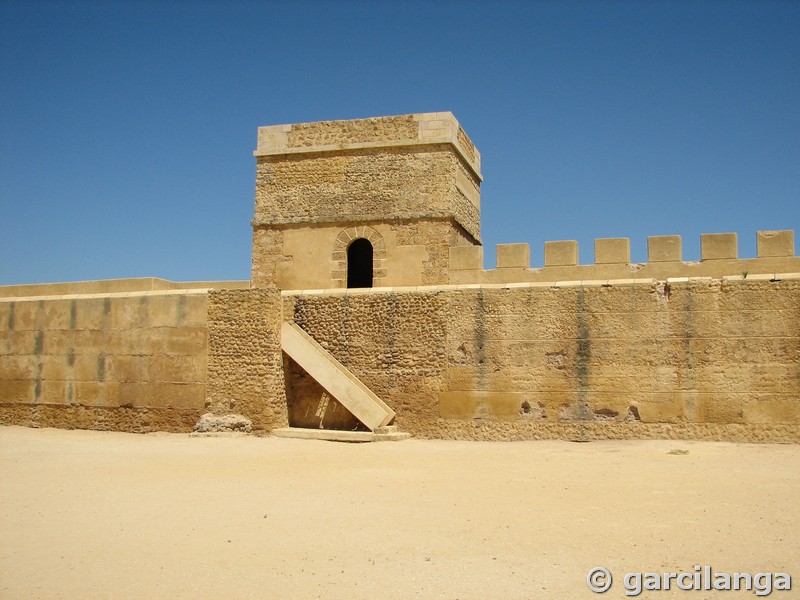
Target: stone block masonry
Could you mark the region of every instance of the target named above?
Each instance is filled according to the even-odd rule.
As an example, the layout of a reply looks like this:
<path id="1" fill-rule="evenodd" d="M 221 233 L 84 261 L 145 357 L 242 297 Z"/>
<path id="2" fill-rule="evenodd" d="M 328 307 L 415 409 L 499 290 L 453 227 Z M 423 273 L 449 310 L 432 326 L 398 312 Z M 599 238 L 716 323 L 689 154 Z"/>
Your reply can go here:
<path id="1" fill-rule="evenodd" d="M 4 326 L 0 333 L 0 423 L 44 427 L 88 428 L 142 432 L 159 430 L 185 431 L 191 428 L 202 412 L 206 396 L 207 329 L 206 290 L 177 290 L 52 296 L 25 296 L 0 298 L 0 321 Z"/>
<path id="2" fill-rule="evenodd" d="M 452 245 L 449 249 L 448 275 L 450 284 L 490 284 L 536 282 L 583 281 L 599 281 L 613 279 L 665 279 L 687 277 L 710 277 L 718 279 L 725 277 L 764 275 L 779 278 L 783 275 L 800 272 L 800 257 L 795 255 L 793 230 L 756 232 L 757 254 L 756 258 L 739 258 L 737 235 L 733 233 L 701 234 L 701 261 L 687 261 L 683 260 L 681 235 L 647 237 L 648 263 L 630 263 L 630 240 L 626 238 L 595 239 L 594 244 L 594 263 L 579 265 L 577 241 L 548 241 L 543 244 L 543 267 L 534 266 L 528 244 L 497 244 L 497 269 L 483 268 L 483 247 L 475 245 Z M 512 251 L 514 259 L 510 261 Z"/>
<path id="3" fill-rule="evenodd" d="M 288 424 L 287 417 L 282 355 L 280 342 L 281 310 L 280 294 L 276 290 L 260 289 L 222 289 L 210 291 L 208 301 L 209 353 L 208 358 L 208 396 L 206 408 L 216 414 L 240 413 L 251 419 L 254 429 L 263 430 L 284 427 Z"/>
<path id="4" fill-rule="evenodd" d="M 800 442 L 800 279 L 786 281 L 700 280 L 677 282 L 609 282 L 604 285 L 445 287 L 352 294 L 284 294 L 284 319 L 290 316 L 397 412 L 397 426 L 418 436 L 466 439 L 534 439 L 560 437 L 579 439 L 666 437 L 747 441 Z"/>
<path id="5" fill-rule="evenodd" d="M 678 438 L 800 443 L 800 257 L 795 256 L 793 231 L 757 231 L 757 257 L 740 259 L 736 233 L 702 234 L 700 261 L 684 261 L 680 235 L 648 237 L 648 263 L 631 264 L 628 238 L 596 239 L 594 264 L 580 264 L 576 241 L 548 241 L 537 249 L 524 243 L 498 245 L 496 268 L 484 269 L 480 232 L 480 155 L 452 114 L 444 112 L 264 127 L 258 131 L 251 281 L 175 283 L 156 278 L 0 287 L 0 423 L 136 431 L 190 431 L 204 412 L 213 423 L 234 419 L 262 432 L 296 428 L 331 439 L 368 439 L 393 417 L 400 429 L 422 437 L 497 440 L 530 439 Z M 304 342 L 293 347 L 289 333 L 282 348 L 282 328 Z M 374 406 L 387 409 L 374 419 Z"/>
<path id="6" fill-rule="evenodd" d="M 383 286 L 447 284 L 449 250 L 451 246 L 476 244 L 480 242 L 480 156 L 451 113 L 429 113 L 356 120 L 260 127 L 256 157 L 256 185 L 253 230 L 252 280 L 255 286 L 294 289 L 344 287 L 346 266 L 340 240 L 350 240 L 353 232 L 366 226 L 380 242 L 381 258 L 376 258 L 376 283 Z"/>
<path id="7" fill-rule="evenodd" d="M 269 431 L 287 426 L 292 402 L 289 391 L 308 402 L 321 402 L 324 392 L 280 351 L 280 327 L 286 320 L 297 324 L 396 412 L 396 425 L 420 437 L 463 439 L 525 439 L 678 438 L 800 442 L 800 278 L 755 277 L 743 279 L 628 280 L 563 284 L 456 285 L 390 289 L 286 292 L 262 288 L 8 298 L 0 302 L 0 318 L 6 327 L 0 340 L 0 419 L 7 424 L 144 431 L 190 431 L 202 412 L 243 414 L 256 430 Z"/>

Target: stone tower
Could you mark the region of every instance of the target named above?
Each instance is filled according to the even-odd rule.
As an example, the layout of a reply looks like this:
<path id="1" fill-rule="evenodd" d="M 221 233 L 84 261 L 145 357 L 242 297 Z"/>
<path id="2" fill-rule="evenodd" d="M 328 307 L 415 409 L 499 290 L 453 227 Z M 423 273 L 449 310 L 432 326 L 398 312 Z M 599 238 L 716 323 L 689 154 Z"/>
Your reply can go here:
<path id="1" fill-rule="evenodd" d="M 480 245 L 480 155 L 451 112 L 441 112 L 341 121 L 333 121 L 260 127 L 258 132 L 256 185 L 253 227 L 252 280 L 255 287 L 277 287 L 281 289 L 309 289 L 430 285 L 447 283 L 449 251 L 452 246 Z"/>

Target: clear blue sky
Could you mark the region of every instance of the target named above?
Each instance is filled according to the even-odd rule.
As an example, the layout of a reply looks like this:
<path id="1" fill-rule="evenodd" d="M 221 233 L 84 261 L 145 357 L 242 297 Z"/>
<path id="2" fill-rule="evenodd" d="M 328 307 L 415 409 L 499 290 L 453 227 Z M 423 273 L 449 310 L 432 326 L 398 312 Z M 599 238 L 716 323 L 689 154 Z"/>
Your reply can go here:
<path id="1" fill-rule="evenodd" d="M 0 0 L 0 284 L 148 276 L 179 280 L 248 279 L 257 127 L 262 125 L 449 110 L 454 113 L 483 155 L 482 226 L 487 266 L 493 266 L 495 243 L 530 242 L 533 266 L 541 265 L 544 240 L 578 239 L 582 263 L 593 261 L 593 238 L 630 236 L 634 261 L 645 261 L 647 235 L 682 234 L 685 260 L 699 259 L 699 233 L 738 232 L 741 257 L 754 257 L 756 229 L 794 229 L 800 237 L 800 2 L 741 1 L 447 2 L 424 1 L 304 2 L 49 2 Z"/>

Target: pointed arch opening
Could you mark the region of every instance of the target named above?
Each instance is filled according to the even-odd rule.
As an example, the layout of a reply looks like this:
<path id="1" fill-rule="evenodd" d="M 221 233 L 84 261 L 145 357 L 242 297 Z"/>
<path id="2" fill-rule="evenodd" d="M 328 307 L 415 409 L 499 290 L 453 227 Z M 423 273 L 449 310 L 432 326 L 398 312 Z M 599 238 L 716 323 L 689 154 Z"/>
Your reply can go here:
<path id="1" fill-rule="evenodd" d="M 373 287 L 373 247 L 370 241 L 365 238 L 360 238 L 351 242 L 347 249 L 347 288 L 369 288 Z"/>

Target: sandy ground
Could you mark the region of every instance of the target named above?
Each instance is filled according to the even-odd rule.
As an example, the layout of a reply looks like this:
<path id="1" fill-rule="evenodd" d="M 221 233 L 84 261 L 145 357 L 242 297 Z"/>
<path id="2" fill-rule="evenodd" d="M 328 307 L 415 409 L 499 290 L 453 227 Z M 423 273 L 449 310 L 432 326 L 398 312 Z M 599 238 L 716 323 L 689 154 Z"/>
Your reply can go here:
<path id="1" fill-rule="evenodd" d="M 667 441 L 494 443 L 410 440 L 392 443 L 353 444 L 268 438 L 196 438 L 174 434 L 137 435 L 117 433 L 0 427 L 0 598 L 138 599 L 337 598 L 555 599 L 624 598 L 623 575 L 629 572 L 693 571 L 695 565 L 711 565 L 715 571 L 788 572 L 794 576 L 792 591 L 774 591 L 770 598 L 800 598 L 800 446 Z M 644 592 L 639 598 L 756 598 L 754 592 Z M 615 578 L 612 589 L 601 597 L 587 590 L 586 575 L 595 566 L 607 567 Z"/>

